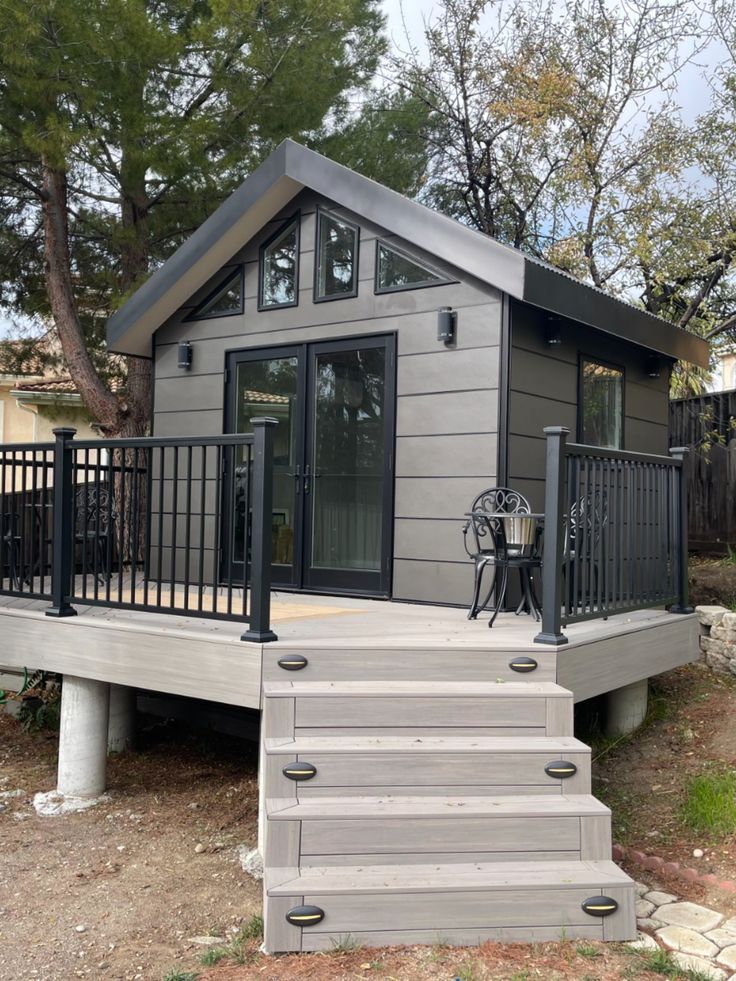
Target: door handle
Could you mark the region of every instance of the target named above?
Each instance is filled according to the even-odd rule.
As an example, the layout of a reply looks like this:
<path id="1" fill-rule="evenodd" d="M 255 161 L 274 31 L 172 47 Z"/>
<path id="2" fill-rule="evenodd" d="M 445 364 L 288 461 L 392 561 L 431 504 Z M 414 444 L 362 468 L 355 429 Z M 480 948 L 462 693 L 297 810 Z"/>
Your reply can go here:
<path id="1" fill-rule="evenodd" d="M 301 475 L 300 466 L 297 464 L 293 473 L 288 473 L 285 475 L 294 477 L 295 481 L 295 493 L 300 495 L 301 491 Z"/>

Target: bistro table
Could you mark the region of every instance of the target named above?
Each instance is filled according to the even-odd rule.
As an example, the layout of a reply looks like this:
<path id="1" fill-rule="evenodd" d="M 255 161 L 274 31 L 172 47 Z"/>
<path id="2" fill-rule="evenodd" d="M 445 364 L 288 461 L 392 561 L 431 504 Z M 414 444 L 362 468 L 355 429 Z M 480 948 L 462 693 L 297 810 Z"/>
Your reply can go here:
<path id="1" fill-rule="evenodd" d="M 508 588 L 509 570 L 518 569 L 521 588 L 521 599 L 516 610 L 516 615 L 524 612 L 540 620 L 541 608 L 534 589 L 533 572 L 541 567 L 541 541 L 545 516 L 541 513 L 513 513 L 476 510 L 465 514 L 476 526 L 479 540 L 487 539 L 490 548 L 482 550 L 480 561 L 494 568 L 494 577 L 485 599 L 478 607 L 478 611 L 486 608 L 495 590 L 495 603 L 488 627 L 493 627 L 496 617 L 504 605 Z M 499 569 L 501 574 L 500 585 L 497 578 Z"/>

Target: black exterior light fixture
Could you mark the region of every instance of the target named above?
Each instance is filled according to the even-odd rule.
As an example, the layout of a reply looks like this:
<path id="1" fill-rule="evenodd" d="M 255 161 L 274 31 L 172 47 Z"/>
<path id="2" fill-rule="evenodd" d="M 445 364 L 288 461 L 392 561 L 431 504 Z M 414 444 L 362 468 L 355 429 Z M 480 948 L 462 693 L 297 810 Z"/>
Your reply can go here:
<path id="1" fill-rule="evenodd" d="M 187 371 L 191 370 L 193 350 L 192 345 L 190 341 L 180 341 L 178 345 L 178 367 L 183 370 Z"/>
<path id="2" fill-rule="evenodd" d="M 662 365 L 660 357 L 657 355 L 651 355 L 647 358 L 646 365 L 646 375 L 651 378 L 655 379 L 660 377 L 662 369 Z"/>
<path id="3" fill-rule="evenodd" d="M 442 307 L 438 309 L 437 328 L 437 339 L 447 345 L 452 344 L 455 339 L 457 319 L 457 312 L 450 307 Z"/>
<path id="4" fill-rule="evenodd" d="M 553 346 L 558 346 L 562 344 L 561 317 L 554 315 L 548 315 L 545 333 L 545 340 L 548 345 Z"/>

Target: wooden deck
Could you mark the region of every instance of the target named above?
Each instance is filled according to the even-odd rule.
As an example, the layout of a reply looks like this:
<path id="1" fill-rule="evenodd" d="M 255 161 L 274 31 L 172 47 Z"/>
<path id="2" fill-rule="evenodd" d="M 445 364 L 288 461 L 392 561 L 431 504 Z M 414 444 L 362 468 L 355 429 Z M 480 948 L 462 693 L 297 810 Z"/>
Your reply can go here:
<path id="1" fill-rule="evenodd" d="M 533 643 L 538 626 L 529 616 L 501 615 L 489 631 L 486 616 L 468 622 L 464 609 L 282 592 L 273 596 L 272 621 L 280 640 L 267 646 L 241 642 L 244 623 L 159 613 L 148 613 L 77 604 L 78 616 L 59 620 L 45 617 L 46 601 L 0 596 L 1 664 L 11 668 L 34 668 L 74 674 L 147 689 L 259 708 L 262 681 L 282 681 L 288 677 L 277 661 L 288 654 L 300 654 L 310 661 L 300 677 L 310 681 L 369 680 L 372 676 L 401 681 L 445 679 L 450 661 L 456 679 L 520 680 L 508 665 L 514 654 L 535 658 L 539 666 L 529 680 L 554 682 L 572 690 L 577 701 L 656 674 L 697 658 L 697 624 L 695 616 L 679 616 L 655 610 L 568 626 L 569 644 L 554 648 Z"/>

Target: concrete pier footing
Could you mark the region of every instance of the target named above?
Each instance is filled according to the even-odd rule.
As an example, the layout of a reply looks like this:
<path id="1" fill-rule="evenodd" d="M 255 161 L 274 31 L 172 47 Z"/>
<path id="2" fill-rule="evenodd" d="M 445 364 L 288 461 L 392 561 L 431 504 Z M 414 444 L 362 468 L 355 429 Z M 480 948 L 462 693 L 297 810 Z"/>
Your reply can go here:
<path id="1" fill-rule="evenodd" d="M 648 691 L 648 679 L 642 680 L 607 693 L 606 698 L 606 735 L 613 737 L 630 733 L 641 725 L 646 715 Z"/>
<path id="2" fill-rule="evenodd" d="M 106 768 L 110 695 L 108 683 L 64 675 L 62 689 L 57 791 L 65 797 L 78 798 L 92 798 L 104 793 L 106 782 Z"/>
<path id="3" fill-rule="evenodd" d="M 133 687 L 110 684 L 109 705 L 108 739 L 107 746 L 109 752 L 119 753 L 130 749 L 134 746 L 136 723 L 136 691 Z"/>

